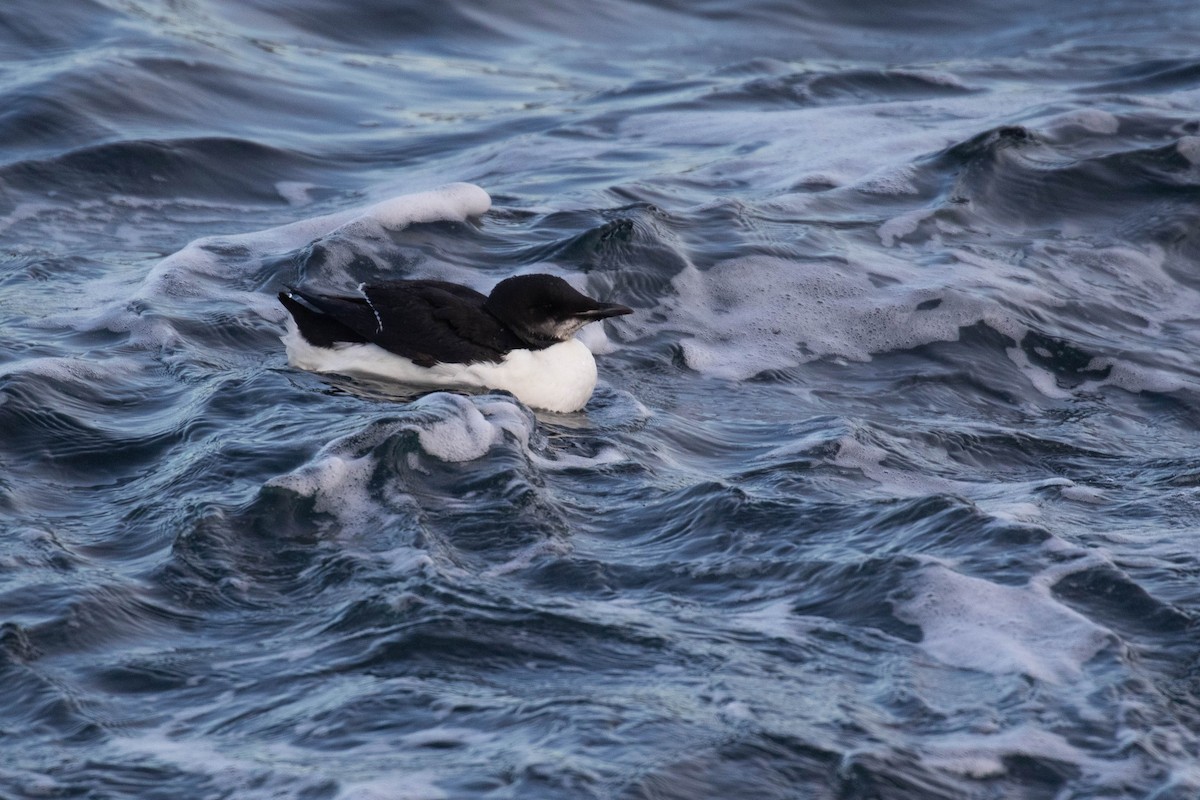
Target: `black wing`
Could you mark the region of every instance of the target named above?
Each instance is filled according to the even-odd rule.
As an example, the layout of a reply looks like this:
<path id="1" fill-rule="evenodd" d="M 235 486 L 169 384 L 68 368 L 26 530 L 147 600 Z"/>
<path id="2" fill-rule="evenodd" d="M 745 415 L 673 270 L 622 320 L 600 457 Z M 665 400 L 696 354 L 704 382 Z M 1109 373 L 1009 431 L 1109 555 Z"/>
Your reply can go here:
<path id="1" fill-rule="evenodd" d="M 319 346 L 323 344 L 309 335 L 303 313 L 299 316 L 291 309 L 298 299 L 324 318 L 319 326 L 308 320 L 308 326 L 318 338 L 328 340 L 340 325 L 351 337 L 334 341 L 370 342 L 409 359 L 422 366 L 431 366 L 436 363 L 470 363 L 482 361 L 499 361 L 508 350 L 523 346 L 517 338 L 482 308 L 485 296 L 466 287 L 446 282 L 421 280 L 396 282 L 363 288 L 363 295 L 356 297 L 323 295 L 297 290 L 290 292 L 292 304 L 285 303 L 305 338 Z"/>
<path id="2" fill-rule="evenodd" d="M 314 346 L 330 348 L 339 343 L 367 343 L 367 339 L 359 335 L 330 315 L 315 309 L 300 300 L 308 297 L 294 290 L 279 292 L 278 299 L 291 315 L 303 337 Z"/>

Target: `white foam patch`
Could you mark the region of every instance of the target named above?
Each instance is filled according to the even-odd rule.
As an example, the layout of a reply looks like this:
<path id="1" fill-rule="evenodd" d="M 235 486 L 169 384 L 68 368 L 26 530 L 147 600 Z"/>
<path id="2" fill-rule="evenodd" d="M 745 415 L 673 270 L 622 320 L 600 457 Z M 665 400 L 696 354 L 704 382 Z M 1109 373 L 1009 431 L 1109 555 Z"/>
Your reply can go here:
<path id="1" fill-rule="evenodd" d="M 931 564 L 922 569 L 912 598 L 896 602 L 895 613 L 899 619 L 922 628 L 921 648 L 945 665 L 995 674 L 1022 674 L 1051 683 L 1066 683 L 1079 678 L 1086 663 L 1116 639 L 1112 633 L 1053 599 L 1047 587 L 1035 581 L 1025 586 L 1007 586 L 960 574 L 940 564 Z"/>
<path id="2" fill-rule="evenodd" d="M 1174 371 L 1135 364 L 1127 361 L 1119 361 L 1110 357 L 1094 358 L 1087 368 L 1097 370 L 1108 369 L 1109 373 L 1103 380 L 1085 382 L 1080 388 L 1085 391 L 1092 390 L 1108 384 L 1133 392 L 1146 391 L 1160 393 L 1168 393 L 1186 389 L 1195 392 L 1200 392 L 1200 382 Z"/>
<path id="3" fill-rule="evenodd" d="M 361 445 L 363 440 L 346 437 L 332 443 L 321 451 L 314 461 L 289 474 L 272 479 L 266 483 L 267 487 L 286 489 L 302 496 L 315 498 L 315 511 L 334 516 L 344 530 L 359 531 L 382 525 L 394 517 L 371 495 L 370 484 L 377 463 L 367 455 L 355 456 L 345 451 Z M 348 439 L 354 443 L 348 447 Z"/>
<path id="4" fill-rule="evenodd" d="M 292 181 L 280 181 L 275 184 L 276 190 L 282 198 L 294 207 L 308 205 L 311 201 L 310 192 L 317 187 L 311 183 Z"/>
<path id="5" fill-rule="evenodd" d="M 846 240 L 839 261 L 801 262 L 766 256 L 752 256 L 718 263 L 705 271 L 687 266 L 673 278 L 673 291 L 659 303 L 662 322 L 636 316 L 622 323 L 635 336 L 650 335 L 665 327 L 679 332 L 681 352 L 688 367 L 716 377 L 742 381 L 766 370 L 791 368 L 819 358 L 865 362 L 875 355 L 958 338 L 962 328 L 982 323 L 1018 343 L 1031 329 L 1014 308 L 1054 320 L 1066 297 L 1086 298 L 1095 308 L 1120 308 L 1125 314 L 1102 316 L 1094 332 L 1064 335 L 1081 347 L 1108 350 L 1107 341 L 1154 341 L 1154 346 L 1122 356 L 1098 355 L 1090 367 L 1110 370 L 1106 377 L 1063 386 L 1055 373 L 1032 362 L 1020 346 L 1008 349 L 1009 358 L 1041 394 L 1061 401 L 1108 385 L 1133 392 L 1200 391 L 1187 337 L 1200 297 L 1166 272 L 1164 251 L 1157 247 L 1084 247 L 1061 243 L 1035 256 L 1055 268 L 1031 270 L 1023 257 L 960 248 L 949 252 L 956 261 L 919 264 L 910 259 L 900 241 L 923 223 L 928 212 L 924 209 L 888 221 L 879 228 L 880 239 L 894 248 L 886 253 Z M 1161 345 L 1168 334 L 1179 346 Z"/>
<path id="6" fill-rule="evenodd" d="M 1041 394 L 1049 398 L 1063 400 L 1070 399 L 1073 395 L 1072 391 L 1059 386 L 1057 379 L 1053 373 L 1032 363 L 1025 351 L 1016 347 L 1006 349 L 1006 353 L 1011 360 Z"/>
<path id="7" fill-rule="evenodd" d="M 1180 298 L 1180 283 L 1166 271 L 1166 252 L 1158 245 L 1144 245 L 1144 250 L 1127 245 L 1104 247 L 1080 245 L 1043 244 L 1041 257 L 1049 263 L 1062 263 L 1062 267 L 1054 270 L 1045 276 L 1056 288 L 1060 286 L 1072 290 L 1070 296 L 1083 297 L 1094 295 L 1124 310 L 1147 312 L 1151 322 L 1159 317 L 1153 312 L 1164 309 L 1172 313 L 1195 311 L 1195 292 L 1190 292 Z"/>
<path id="8" fill-rule="evenodd" d="M 1119 773 L 1125 773 L 1128 778 L 1135 760 L 1097 762 L 1060 735 L 1027 725 L 1023 725 L 1006 730 L 984 735 L 958 732 L 953 735 L 929 739 L 921 747 L 921 762 L 934 770 L 947 771 L 978 780 L 1000 777 L 1009 772 L 1004 759 L 1021 756 L 1037 759 L 1046 759 L 1087 768 L 1088 773 L 1103 773 L 1111 776 L 1104 781 L 1104 785 L 1120 785 Z"/>
<path id="9" fill-rule="evenodd" d="M 750 257 L 724 262 L 704 271 L 686 267 L 672 282 L 677 296 L 669 300 L 665 312 L 672 323 L 691 333 L 681 341 L 684 358 L 690 368 L 719 377 L 745 379 L 766 370 L 792 367 L 820 357 L 837 357 L 854 361 L 868 361 L 874 353 L 905 349 L 932 342 L 957 340 L 960 328 L 982 320 L 995 321 L 1002 316 L 997 306 L 985 300 L 941 286 L 902 263 L 876 256 L 871 270 L 857 264 L 800 263 L 772 257 Z M 872 271 L 910 279 L 904 283 L 876 286 L 871 279 Z"/>
<path id="10" fill-rule="evenodd" d="M 918 230 L 922 222 L 934 215 L 935 210 L 922 208 L 906 212 L 886 221 L 878 228 L 877 233 L 882 244 L 886 247 L 894 247 L 898 241 Z"/>
<path id="11" fill-rule="evenodd" d="M 423 452 L 445 462 L 462 462 L 480 458 L 509 431 L 526 447 L 534 425 L 527 415 L 510 401 L 482 399 L 478 408 L 469 398 L 447 393 L 434 393 L 420 398 L 409 406 L 410 418 L 372 427 L 331 441 L 310 462 L 294 472 L 270 480 L 267 485 L 318 498 L 317 511 L 334 514 L 345 521 L 363 521 L 377 512 L 377 502 L 372 498 L 369 485 L 379 464 L 370 451 L 389 438 L 406 431 L 414 433 Z"/>
<path id="12" fill-rule="evenodd" d="M 415 506 L 399 482 L 380 488 L 376 480 L 381 464 L 372 451 L 388 439 L 405 432 L 414 433 L 423 454 L 447 463 L 460 463 L 480 459 L 510 435 L 534 468 L 549 470 L 601 467 L 627 459 L 617 449 L 606 446 L 590 457 L 573 454 L 540 454 L 530 446 L 536 422 L 529 412 L 510 399 L 493 396 L 465 396 L 441 392 L 426 395 L 405 407 L 400 419 L 379 424 L 329 442 L 310 462 L 290 473 L 272 479 L 265 485 L 316 498 L 315 510 L 335 516 L 346 530 L 367 530 L 380 527 L 399 514 L 415 513 Z M 409 467 L 421 469 L 420 461 L 410 454 Z"/>
<path id="13" fill-rule="evenodd" d="M 1060 490 L 1060 494 L 1063 498 L 1077 502 L 1099 505 L 1104 504 L 1107 500 L 1106 493 L 1100 488 L 1072 483 L 1064 486 Z"/>
<path id="14" fill-rule="evenodd" d="M 866 177 L 855 186 L 859 191 L 870 194 L 889 196 L 916 195 L 919 191 L 914 181 L 917 173 L 916 168 L 910 165 L 899 167 L 889 167 Z"/>
<path id="15" fill-rule="evenodd" d="M 497 422 L 489 421 L 467 398 L 440 393 L 427 396 L 410 405 L 405 419 L 372 426 L 329 442 L 311 461 L 293 472 L 269 480 L 265 486 L 291 491 L 302 496 L 314 498 L 314 511 L 334 517 L 342 537 L 375 537 L 378 531 L 401 530 L 416 524 L 421 507 L 409 493 L 395 466 L 383 465 L 375 451 L 385 440 L 405 432 L 415 433 L 422 453 L 442 461 L 462 461 L 482 457 L 508 428 L 527 438 L 532 425 L 520 410 L 512 416 L 494 412 L 495 405 L 515 406 L 512 402 L 491 403 Z M 434 563 L 427 551 L 389 542 L 372 545 L 371 558 L 386 558 L 398 574 L 420 573 Z M 422 469 L 417 453 L 408 453 L 410 468 Z"/>
<path id="16" fill-rule="evenodd" d="M 491 208 L 491 199 L 487 192 L 478 186 L 467 183 L 454 183 L 426 192 L 398 196 L 371 206 L 364 213 L 354 216 L 350 224 L 360 221 L 374 222 L 390 230 L 397 230 L 412 224 L 446 221 L 462 221 L 483 215 Z"/>
<path id="17" fill-rule="evenodd" d="M 418 438 L 423 451 L 445 462 L 464 462 L 479 459 L 502 439 L 504 431 L 517 427 L 524 441 L 528 442 L 529 424 L 525 418 L 521 418 L 523 425 L 517 426 L 514 417 L 502 417 L 496 422 L 491 421 L 467 398 L 452 394 L 438 394 L 434 401 L 429 401 L 430 395 L 420 399 L 415 406 L 435 402 L 448 405 L 454 410 L 445 417 L 429 425 L 418 429 Z"/>

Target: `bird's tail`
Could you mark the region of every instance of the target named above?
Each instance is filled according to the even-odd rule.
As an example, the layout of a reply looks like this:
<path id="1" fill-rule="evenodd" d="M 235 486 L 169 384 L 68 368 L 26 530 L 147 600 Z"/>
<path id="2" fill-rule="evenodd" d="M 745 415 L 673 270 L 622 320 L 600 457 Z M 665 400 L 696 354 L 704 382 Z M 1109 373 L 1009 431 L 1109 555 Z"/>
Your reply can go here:
<path id="1" fill-rule="evenodd" d="M 367 340 L 334 318 L 310 305 L 311 301 L 302 291 L 286 286 L 278 294 L 278 299 L 292 317 L 302 337 L 314 346 L 330 348 L 340 343 L 365 343 Z"/>

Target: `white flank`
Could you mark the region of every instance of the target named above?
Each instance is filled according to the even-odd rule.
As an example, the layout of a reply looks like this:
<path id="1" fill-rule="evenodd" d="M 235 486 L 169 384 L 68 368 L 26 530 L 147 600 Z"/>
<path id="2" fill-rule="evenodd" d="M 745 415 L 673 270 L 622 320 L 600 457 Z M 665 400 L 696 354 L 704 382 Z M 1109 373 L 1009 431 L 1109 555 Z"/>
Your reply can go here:
<path id="1" fill-rule="evenodd" d="M 578 339 L 571 339 L 541 350 L 513 350 L 500 363 L 440 364 L 427 368 L 372 344 L 353 344 L 327 348 L 315 347 L 305 340 L 289 317 L 286 334 L 282 337 L 291 365 L 310 371 L 389 381 L 414 387 L 496 389 L 510 392 L 528 406 L 553 412 L 566 413 L 581 410 L 592 395 L 597 379 L 596 365 L 591 351 Z"/>

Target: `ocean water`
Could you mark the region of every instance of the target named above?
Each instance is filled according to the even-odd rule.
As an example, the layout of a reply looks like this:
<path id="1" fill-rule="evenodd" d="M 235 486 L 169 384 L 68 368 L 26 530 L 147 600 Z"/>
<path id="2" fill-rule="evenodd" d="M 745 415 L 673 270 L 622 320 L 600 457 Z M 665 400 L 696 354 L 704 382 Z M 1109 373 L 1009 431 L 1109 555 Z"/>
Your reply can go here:
<path id="1" fill-rule="evenodd" d="M 295 798 L 299 800 L 833 798 L 852 800 L 1139 798 L 1190 800 L 1200 795 L 1200 134 L 1200 5 L 1179 0 L 988 3 L 554 0 L 536 4 L 375 0 L 5 0 L 0 11 L 0 798 Z M 457 280 L 485 291 L 503 276 L 548 270 L 637 313 L 587 330 L 602 381 L 583 413 L 533 413 L 506 394 L 425 393 L 303 373 L 287 365 L 276 293 L 285 283 L 343 289 L 367 280 L 418 276 Z"/>

